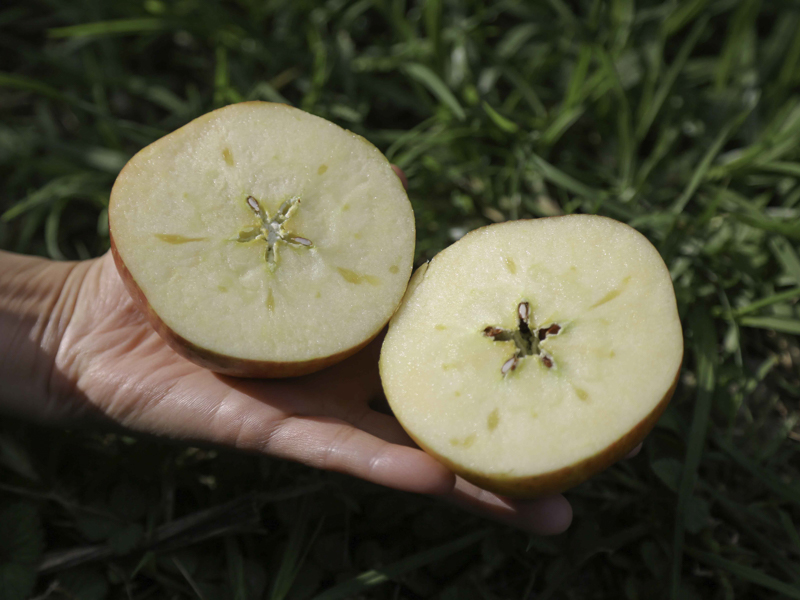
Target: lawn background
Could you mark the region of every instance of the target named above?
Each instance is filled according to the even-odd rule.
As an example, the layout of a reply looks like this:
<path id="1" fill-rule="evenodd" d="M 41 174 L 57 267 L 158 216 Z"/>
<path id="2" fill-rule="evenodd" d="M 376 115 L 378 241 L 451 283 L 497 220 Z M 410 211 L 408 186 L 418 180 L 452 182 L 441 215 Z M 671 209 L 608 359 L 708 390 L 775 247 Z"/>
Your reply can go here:
<path id="1" fill-rule="evenodd" d="M 576 510 L 572 529 L 556 538 L 537 538 L 473 517 L 438 502 L 281 461 L 98 433 L 50 430 L 6 419 L 0 423 L 0 600 L 40 595 L 51 598 L 438 598 L 443 599 L 648 598 L 800 598 L 800 307 L 800 2 L 757 0 L 614 1 L 307 0 L 29 0 L 0 6 L 0 248 L 62 260 L 95 257 L 108 249 L 107 202 L 116 173 L 138 149 L 214 107 L 250 99 L 285 102 L 327 118 L 368 138 L 408 174 L 418 230 L 417 263 L 430 258 L 467 231 L 490 222 L 576 212 L 603 214 L 630 223 L 657 245 L 673 276 L 686 338 L 685 362 L 676 396 L 639 455 L 567 493 Z"/>

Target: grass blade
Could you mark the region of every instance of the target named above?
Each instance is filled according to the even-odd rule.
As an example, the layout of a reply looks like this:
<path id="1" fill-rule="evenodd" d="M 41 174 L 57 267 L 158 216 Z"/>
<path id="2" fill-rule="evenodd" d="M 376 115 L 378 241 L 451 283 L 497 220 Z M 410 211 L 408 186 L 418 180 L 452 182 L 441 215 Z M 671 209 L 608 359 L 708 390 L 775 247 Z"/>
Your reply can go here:
<path id="1" fill-rule="evenodd" d="M 668 37 L 678 32 L 701 13 L 710 0 L 687 0 L 687 1 L 679 3 L 664 23 L 664 30 Z"/>
<path id="2" fill-rule="evenodd" d="M 727 123 L 718 134 L 714 141 L 696 167 L 684 191 L 671 208 L 672 214 L 680 214 L 684 209 L 707 174 L 712 163 L 731 135 L 739 128 L 756 104 L 753 104 L 751 108 L 745 111 Z"/>
<path id="3" fill-rule="evenodd" d="M 501 129 L 509 133 L 514 133 L 518 131 L 519 127 L 516 123 L 505 117 L 492 108 L 485 100 L 482 105 L 486 113 L 495 124 Z"/>
<path id="4" fill-rule="evenodd" d="M 308 522 L 308 502 L 304 500 L 299 509 L 291 529 L 287 546 L 283 554 L 282 560 L 270 594 L 270 600 L 283 600 L 289 593 L 310 549 L 319 533 L 323 524 L 322 518 L 310 538 L 306 543 L 306 533 Z"/>
<path id="5" fill-rule="evenodd" d="M 476 543 L 488 535 L 489 530 L 482 530 L 464 536 L 458 539 L 431 549 L 421 552 L 400 560 L 381 569 L 367 571 L 353 579 L 335 586 L 314 598 L 314 600 L 336 600 L 356 597 L 359 593 L 409 572 L 450 556 Z"/>
<path id="6" fill-rule="evenodd" d="M 466 114 L 457 99 L 443 81 L 429 68 L 419 63 L 411 63 L 403 66 L 403 71 L 409 76 L 423 85 L 436 97 L 445 105 L 450 109 L 457 119 L 462 121 L 466 119 Z"/>
<path id="7" fill-rule="evenodd" d="M 667 98 L 669 93 L 682 70 L 701 35 L 704 31 L 708 22 L 708 16 L 704 16 L 697 21 L 681 47 L 675 59 L 663 77 L 659 86 L 651 102 L 641 110 L 641 116 L 636 128 L 636 138 L 640 140 L 646 135 Z"/>
<path id="8" fill-rule="evenodd" d="M 213 105 L 220 108 L 225 102 L 227 98 L 228 82 L 228 71 L 227 50 L 224 46 L 220 45 L 216 47 L 215 55 L 214 88 Z"/>
<path id="9" fill-rule="evenodd" d="M 569 25 L 573 25 L 577 20 L 575 15 L 567 4 L 562 0 L 547 0 L 548 3 L 560 17 L 564 21 Z"/>
<path id="10" fill-rule="evenodd" d="M 779 513 L 780 519 L 782 524 L 794 546 L 795 553 L 800 557 L 800 533 L 793 523 L 791 518 L 787 512 L 780 510 Z"/>
<path id="11" fill-rule="evenodd" d="M 779 293 L 774 294 L 751 303 L 733 311 L 733 316 L 740 316 L 774 304 L 800 297 L 800 287 L 798 287 Z"/>
<path id="12" fill-rule="evenodd" d="M 703 485 L 703 489 L 712 496 L 717 504 L 742 530 L 754 543 L 765 557 L 769 557 L 773 564 L 780 568 L 790 579 L 800 580 L 800 571 L 792 561 L 785 556 L 781 543 L 759 530 L 759 523 L 754 523 L 754 518 L 745 506 L 740 505 L 728 499 L 725 494 L 717 491 L 709 485 Z"/>
<path id="13" fill-rule="evenodd" d="M 0 88 L 9 88 L 32 92 L 45 97 L 75 105 L 90 111 L 94 108 L 84 101 L 78 100 L 66 94 L 51 86 L 34 79 L 14 74 L 0 72 Z"/>
<path id="14" fill-rule="evenodd" d="M 106 116 L 105 112 L 96 105 L 61 92 L 57 89 L 34 79 L 18 75 L 0 72 L 0 88 L 11 88 L 29 92 L 68 104 L 88 113 L 94 115 Z M 148 142 L 164 135 L 169 132 L 159 128 L 123 119 L 116 119 L 116 123 L 121 127 L 139 132 L 151 138 Z"/>
<path id="15" fill-rule="evenodd" d="M 59 247 L 59 232 L 61 224 L 61 217 L 64 209 L 69 201 L 68 197 L 61 197 L 52 206 L 45 222 L 45 240 L 48 253 L 50 257 L 55 260 L 66 260 L 66 256 L 61 251 Z"/>
<path id="16" fill-rule="evenodd" d="M 692 557 L 708 565 L 722 569 L 742 579 L 759 586 L 766 588 L 784 595 L 787 597 L 800 600 L 800 588 L 773 578 L 757 570 L 723 558 L 715 554 L 690 548 L 685 551 Z"/>
<path id="17" fill-rule="evenodd" d="M 133 18 L 129 19 L 112 20 L 81 24 L 49 29 L 47 32 L 49 37 L 54 38 L 92 37 L 129 34 L 135 34 L 163 30 L 167 24 L 164 20 L 157 18 Z"/>
<path id="18" fill-rule="evenodd" d="M 784 86 L 788 87 L 797 83 L 799 77 L 798 72 L 798 65 L 800 65 L 800 27 L 796 32 L 789 50 L 785 55 L 785 59 L 778 76 L 779 82 Z"/>
<path id="19" fill-rule="evenodd" d="M 697 471 L 705 442 L 715 383 L 716 348 L 717 342 L 712 317 L 704 307 L 699 307 L 691 314 L 689 327 L 694 337 L 693 351 L 694 350 L 698 382 L 697 395 L 682 476 L 676 505 L 671 578 L 671 600 L 678 600 L 681 580 L 682 560 L 684 545 L 686 512 L 694 490 Z"/>
<path id="20" fill-rule="evenodd" d="M 759 465 L 740 450 L 728 439 L 717 433 L 712 433 L 712 440 L 737 463 L 762 483 L 777 496 L 780 501 L 787 502 L 795 506 L 800 506 L 800 487 L 796 484 L 790 484 L 783 481 L 771 471 Z"/>
<path id="21" fill-rule="evenodd" d="M 98 179 L 90 174 L 83 173 L 61 177 L 48 183 L 38 190 L 32 193 L 26 198 L 16 203 L 0 216 L 0 220 L 7 222 L 31 210 L 55 200 L 69 197 L 93 188 Z"/>
<path id="22" fill-rule="evenodd" d="M 565 99 L 562 106 L 562 110 L 567 110 L 577 105 L 585 95 L 584 91 L 589 67 L 593 54 L 591 46 L 584 44 L 579 51 L 578 58 L 573 70 Z"/>
<path id="23" fill-rule="evenodd" d="M 243 555 L 235 537 L 233 536 L 226 536 L 224 541 L 225 545 L 225 552 L 227 561 L 228 579 L 229 586 L 232 593 L 232 600 L 247 600 L 247 591 L 245 579 Z"/>
<path id="24" fill-rule="evenodd" d="M 523 23 L 512 28 L 508 32 L 498 44 L 496 50 L 497 54 L 500 58 L 507 59 L 511 58 L 539 31 L 540 27 L 537 23 Z"/>
<path id="25" fill-rule="evenodd" d="M 748 168 L 757 167 L 763 165 L 780 163 L 778 159 L 796 149 L 798 137 L 800 133 L 800 101 L 795 97 L 790 97 L 776 112 L 768 125 L 764 127 L 761 134 L 757 140 L 748 146 L 729 152 L 725 160 L 719 165 L 710 170 L 709 179 L 721 179 Z"/>
<path id="26" fill-rule="evenodd" d="M 610 55 L 601 47 L 596 47 L 595 51 L 605 71 L 607 79 L 613 83 L 613 88 L 618 102 L 617 117 L 617 129 L 619 152 L 620 175 L 619 176 L 620 184 L 623 190 L 630 188 L 635 155 L 635 143 L 632 132 L 633 124 L 633 118 L 628 100 L 614 62 Z"/>
<path id="27" fill-rule="evenodd" d="M 541 143 L 548 147 L 554 145 L 562 136 L 581 116 L 585 111 L 584 106 L 576 106 L 569 108 L 565 108 L 555 115 L 550 124 L 541 136 Z"/>
<path id="28" fill-rule="evenodd" d="M 591 198 L 596 198 L 603 195 L 600 191 L 582 183 L 565 173 L 535 154 L 531 154 L 531 160 L 536 168 L 544 178 L 559 187 L 580 196 Z"/>
<path id="29" fill-rule="evenodd" d="M 431 41 L 437 60 L 441 58 L 441 27 L 442 9 L 441 0 L 428 0 L 423 6 L 425 29 L 426 34 Z"/>
<path id="30" fill-rule="evenodd" d="M 769 241 L 769 245 L 771 250 L 783 267 L 786 274 L 793 278 L 796 284 L 800 285 L 800 258 L 790 243 L 785 238 L 778 236 L 773 236 Z"/>
<path id="31" fill-rule="evenodd" d="M 10 436 L 0 435 L 0 464 L 13 471 L 22 477 L 34 482 L 40 482 L 41 479 L 27 450 Z"/>
<path id="32" fill-rule="evenodd" d="M 758 165 L 758 169 L 765 171 L 792 177 L 800 177 L 800 163 L 776 161 L 775 162 Z"/>
<path id="33" fill-rule="evenodd" d="M 598 553 L 603 552 L 612 553 L 626 546 L 648 534 L 651 529 L 650 523 L 642 523 L 628 529 L 621 531 L 598 542 L 592 549 L 575 558 L 567 568 L 562 569 L 554 576 L 549 584 L 541 594 L 535 596 L 536 600 L 548 600 L 562 590 L 564 582 L 579 573 L 584 564 Z"/>
<path id="34" fill-rule="evenodd" d="M 747 44 L 759 11 L 761 0 L 744 0 L 733 15 L 730 22 L 729 31 L 725 41 L 715 74 L 715 85 L 718 90 L 723 90 L 728 83 L 731 74 L 743 59 L 743 55 L 747 54 Z"/>
<path id="35" fill-rule="evenodd" d="M 548 113 L 547 109 L 530 83 L 516 71 L 510 68 L 502 68 L 501 72 L 517 90 L 525 100 L 534 113 L 536 117 L 542 118 L 546 118 Z"/>
<path id="36" fill-rule="evenodd" d="M 763 317 L 745 317 L 737 320 L 740 325 L 746 327 L 751 327 L 776 331 L 796 335 L 800 335 L 800 319 L 794 319 L 789 317 L 771 316 Z"/>
<path id="37" fill-rule="evenodd" d="M 731 216 L 738 221 L 755 228 L 770 232 L 773 232 L 791 239 L 795 239 L 800 240 L 800 221 L 791 219 L 785 220 L 774 219 L 760 214 L 753 214 L 731 213 Z"/>

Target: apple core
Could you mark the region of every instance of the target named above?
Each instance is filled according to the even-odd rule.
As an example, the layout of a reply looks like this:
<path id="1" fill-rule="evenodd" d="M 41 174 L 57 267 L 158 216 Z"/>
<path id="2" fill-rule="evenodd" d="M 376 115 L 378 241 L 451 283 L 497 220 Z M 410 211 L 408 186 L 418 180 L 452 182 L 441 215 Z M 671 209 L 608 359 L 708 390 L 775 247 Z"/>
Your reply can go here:
<path id="1" fill-rule="evenodd" d="M 517 306 L 518 327 L 512 331 L 500 327 L 488 326 L 483 330 L 483 335 L 499 342 L 513 341 L 516 348 L 513 356 L 506 361 L 501 368 L 501 373 L 505 376 L 517 368 L 521 360 L 528 356 L 537 356 L 546 368 L 553 368 L 554 364 L 552 356 L 546 352 L 543 342 L 551 335 L 558 335 L 562 329 L 560 325 L 553 323 L 531 329 L 530 324 L 530 302 L 524 301 Z"/>
<path id="2" fill-rule="evenodd" d="M 271 271 L 275 270 L 278 260 L 278 241 L 289 245 L 309 248 L 313 247 L 313 243 L 308 239 L 298 236 L 289 235 L 284 228 L 284 223 L 289 219 L 300 204 L 300 197 L 293 197 L 281 204 L 274 217 L 270 217 L 269 214 L 253 196 L 247 196 L 246 203 L 260 220 L 260 224 L 241 231 L 236 241 L 242 243 L 246 243 L 258 240 L 264 240 L 267 244 L 265 259 L 268 267 Z"/>

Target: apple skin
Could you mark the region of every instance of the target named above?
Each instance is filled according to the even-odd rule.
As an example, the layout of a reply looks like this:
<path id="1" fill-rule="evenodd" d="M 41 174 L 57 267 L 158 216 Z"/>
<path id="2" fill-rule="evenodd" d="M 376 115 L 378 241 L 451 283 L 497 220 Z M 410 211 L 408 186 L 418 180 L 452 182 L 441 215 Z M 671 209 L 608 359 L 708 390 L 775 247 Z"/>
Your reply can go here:
<path id="1" fill-rule="evenodd" d="M 198 346 L 175 332 L 162 321 L 152 308 L 118 253 L 110 226 L 111 252 L 120 277 L 135 304 L 140 310 L 154 329 L 161 337 L 176 353 L 205 368 L 224 375 L 252 378 L 285 378 L 309 374 L 325 368 L 343 360 L 361 350 L 379 334 L 382 327 L 361 343 L 339 353 L 306 361 L 288 362 L 262 361 L 226 356 Z"/>
<path id="2" fill-rule="evenodd" d="M 456 463 L 436 452 L 420 441 L 413 433 L 404 427 L 407 434 L 421 449 L 436 459 L 465 480 L 485 490 L 507 497 L 519 499 L 531 499 L 558 494 L 578 485 L 611 466 L 628 455 L 650 433 L 670 402 L 679 381 L 680 367 L 676 372 L 672 385 L 651 412 L 625 434 L 597 453 L 578 462 L 556 470 L 528 477 L 511 477 L 474 471 Z M 425 262 L 413 273 L 401 305 L 410 297 L 423 278 L 429 263 Z M 468 232 L 465 237 L 479 232 L 489 225 Z M 573 215 L 564 215 L 555 217 L 543 217 L 538 219 L 567 218 Z"/>

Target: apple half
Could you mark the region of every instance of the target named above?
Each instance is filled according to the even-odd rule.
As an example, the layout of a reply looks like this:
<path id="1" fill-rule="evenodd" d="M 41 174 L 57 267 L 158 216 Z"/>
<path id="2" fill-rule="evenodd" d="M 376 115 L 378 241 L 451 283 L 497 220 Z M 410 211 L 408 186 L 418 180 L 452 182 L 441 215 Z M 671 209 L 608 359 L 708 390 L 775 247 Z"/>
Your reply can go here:
<path id="1" fill-rule="evenodd" d="M 378 334 L 397 308 L 411 275 L 415 238 L 413 211 L 401 182 L 382 153 L 363 138 L 318 117 L 285 105 L 248 101 L 213 111 L 146 147 L 130 160 L 114 183 L 109 206 L 109 224 L 113 256 L 124 283 L 157 331 L 177 352 L 203 366 L 225 374 L 254 377 L 296 376 L 318 370 L 353 354 Z"/>
<path id="2" fill-rule="evenodd" d="M 382 345 L 380 368 L 385 393 L 395 416 L 418 445 L 465 479 L 485 489 L 512 497 L 533 497 L 559 492 L 578 484 L 626 455 L 644 438 L 664 410 L 674 390 L 683 356 L 683 339 L 671 277 L 657 250 L 635 229 L 606 217 L 579 215 L 495 224 L 473 231 L 417 270 Z"/>

